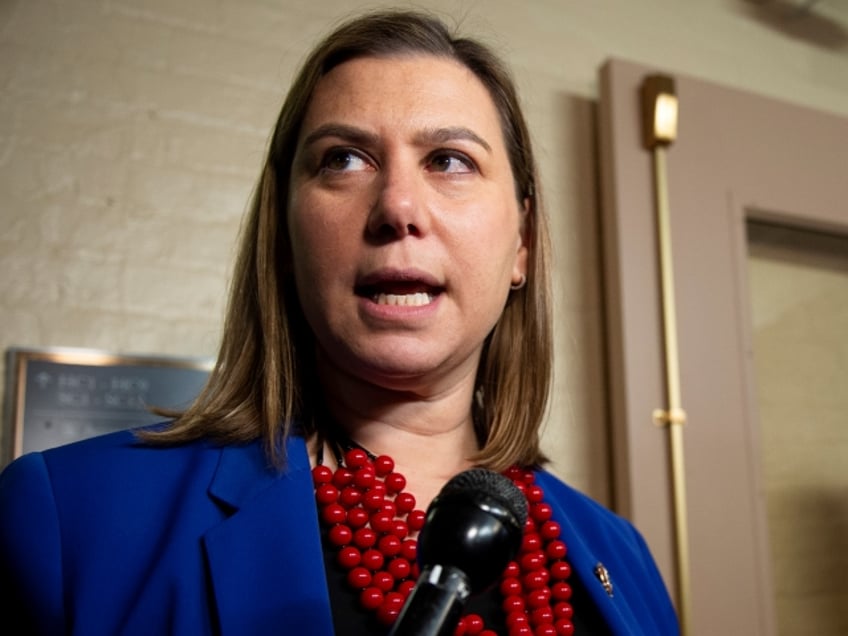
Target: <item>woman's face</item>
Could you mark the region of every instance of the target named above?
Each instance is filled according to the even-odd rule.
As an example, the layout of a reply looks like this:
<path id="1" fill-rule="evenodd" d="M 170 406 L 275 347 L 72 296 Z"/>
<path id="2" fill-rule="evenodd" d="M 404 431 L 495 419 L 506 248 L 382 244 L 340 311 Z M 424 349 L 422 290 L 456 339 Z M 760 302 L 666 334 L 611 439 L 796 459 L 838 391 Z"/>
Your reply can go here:
<path id="1" fill-rule="evenodd" d="M 342 63 L 319 81 L 303 123 L 292 168 L 288 218 L 296 283 L 304 313 L 316 336 L 324 362 L 339 373 L 392 389 L 428 394 L 445 389 L 464 379 L 473 383 L 482 345 L 503 310 L 511 285 L 525 273 L 527 251 L 521 235 L 523 207 L 516 199 L 514 182 L 496 109 L 484 85 L 468 70 L 452 60 L 427 55 L 363 58 Z"/>

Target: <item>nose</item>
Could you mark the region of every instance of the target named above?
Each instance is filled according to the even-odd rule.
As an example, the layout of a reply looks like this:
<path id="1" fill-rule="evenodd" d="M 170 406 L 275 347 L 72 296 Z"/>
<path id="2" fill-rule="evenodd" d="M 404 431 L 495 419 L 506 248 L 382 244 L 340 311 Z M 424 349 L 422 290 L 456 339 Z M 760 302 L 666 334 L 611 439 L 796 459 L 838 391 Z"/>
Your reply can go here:
<path id="1" fill-rule="evenodd" d="M 382 240 L 401 238 L 407 236 L 421 236 L 429 230 L 429 218 L 425 196 L 425 184 L 415 168 L 396 165 L 390 168 L 384 168 L 380 178 L 377 182 L 378 192 L 369 214 L 368 223 L 368 231 L 371 236 Z"/>

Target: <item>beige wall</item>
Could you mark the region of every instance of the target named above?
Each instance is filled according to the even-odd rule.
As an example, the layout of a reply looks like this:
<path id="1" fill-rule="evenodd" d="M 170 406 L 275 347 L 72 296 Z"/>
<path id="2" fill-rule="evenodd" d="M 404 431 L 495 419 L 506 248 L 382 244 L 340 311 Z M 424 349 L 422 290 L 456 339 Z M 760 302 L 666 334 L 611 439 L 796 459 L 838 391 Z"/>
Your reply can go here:
<path id="1" fill-rule="evenodd" d="M 237 0 L 1 0 L 0 13 L 0 346 L 88 346 L 122 352 L 201 356 L 214 355 L 236 231 L 263 154 L 265 141 L 294 68 L 314 38 L 352 7 L 378 6 L 372 2 Z M 462 19 L 464 29 L 495 45 L 511 63 L 521 86 L 536 142 L 557 248 L 557 376 L 546 445 L 559 475 L 603 501 L 609 500 L 594 135 L 597 70 L 606 57 L 620 57 L 848 115 L 848 49 L 832 19 L 848 30 L 848 7 L 836 2 L 815 4 L 820 19 L 781 17 L 776 30 L 755 16 L 755 5 L 744 0 L 634 0 L 441 1 L 422 4 Z M 807 31 L 818 37 L 819 45 L 802 38 Z"/>

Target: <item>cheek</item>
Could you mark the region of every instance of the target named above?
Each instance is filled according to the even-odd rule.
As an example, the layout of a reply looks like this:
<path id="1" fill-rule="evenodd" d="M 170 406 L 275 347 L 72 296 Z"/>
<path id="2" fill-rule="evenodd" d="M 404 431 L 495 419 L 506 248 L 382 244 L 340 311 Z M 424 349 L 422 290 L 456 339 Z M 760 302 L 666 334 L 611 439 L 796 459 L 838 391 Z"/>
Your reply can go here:
<path id="1" fill-rule="evenodd" d="M 302 195 L 292 197 L 289 203 L 288 226 L 292 249 L 293 265 L 297 274 L 304 269 L 312 270 L 315 265 L 314 261 L 317 254 L 332 254 L 331 250 L 323 244 L 329 242 L 330 237 L 325 219 L 311 197 Z"/>
<path id="2" fill-rule="evenodd" d="M 291 245 L 293 273 L 303 305 L 325 303 L 332 292 L 338 294 L 339 287 L 345 285 L 347 280 L 346 273 L 351 271 L 350 261 L 353 257 L 349 243 L 353 233 L 349 223 L 345 223 L 336 215 L 326 212 L 328 206 L 322 206 L 311 197 L 292 198 L 288 223 Z"/>

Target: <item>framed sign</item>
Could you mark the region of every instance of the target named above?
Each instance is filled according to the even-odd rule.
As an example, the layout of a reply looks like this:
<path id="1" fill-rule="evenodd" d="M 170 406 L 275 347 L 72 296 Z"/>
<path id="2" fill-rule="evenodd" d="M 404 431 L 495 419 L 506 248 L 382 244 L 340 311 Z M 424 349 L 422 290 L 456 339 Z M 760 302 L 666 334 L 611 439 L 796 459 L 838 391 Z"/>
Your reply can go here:
<path id="1" fill-rule="evenodd" d="M 11 348 L 6 353 L 6 424 L 3 436 L 3 464 L 24 453 L 41 450 L 108 432 L 154 423 L 163 417 L 150 412 L 150 407 L 179 408 L 187 406 L 199 394 L 215 361 L 205 358 L 183 358 L 117 354 L 97 350 L 60 348 L 40 349 Z"/>

